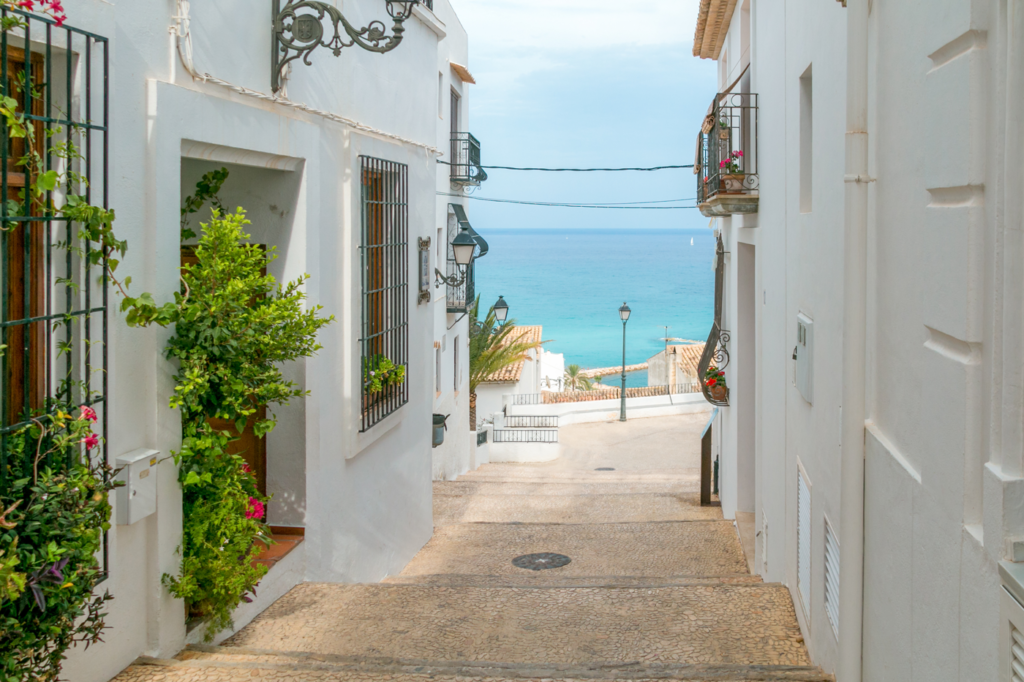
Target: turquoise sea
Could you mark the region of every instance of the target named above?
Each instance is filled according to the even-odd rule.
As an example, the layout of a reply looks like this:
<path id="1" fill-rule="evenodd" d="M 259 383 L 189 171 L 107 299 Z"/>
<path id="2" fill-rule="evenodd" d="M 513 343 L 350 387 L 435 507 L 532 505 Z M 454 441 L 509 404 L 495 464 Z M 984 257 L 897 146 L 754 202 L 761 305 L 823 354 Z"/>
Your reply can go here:
<path id="1" fill-rule="evenodd" d="M 510 307 L 509 317 L 521 325 L 542 325 L 547 350 L 564 354 L 566 365 L 577 363 L 583 368 L 619 366 L 622 355 L 622 325 L 617 310 L 625 300 L 633 311 L 627 325 L 626 364 L 642 363 L 664 348 L 665 325 L 669 325 L 668 337 L 705 341 L 713 319 L 714 275 L 712 265 L 715 241 L 710 229 L 554 229 L 524 228 L 481 231 L 490 246 L 489 254 L 477 262 L 476 291 L 481 297 L 481 308 L 491 306 L 502 294 Z M 628 376 L 627 385 L 647 385 L 646 371 Z"/>

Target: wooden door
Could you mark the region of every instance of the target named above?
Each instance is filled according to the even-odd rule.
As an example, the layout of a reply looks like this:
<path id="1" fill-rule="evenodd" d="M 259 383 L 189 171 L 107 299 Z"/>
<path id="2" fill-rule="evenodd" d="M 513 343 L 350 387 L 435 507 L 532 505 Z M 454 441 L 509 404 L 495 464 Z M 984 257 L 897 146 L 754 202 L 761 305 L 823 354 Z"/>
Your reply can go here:
<path id="1" fill-rule="evenodd" d="M 241 456 L 252 470 L 257 480 L 257 488 L 261 494 L 266 495 L 267 491 L 266 479 L 267 473 L 267 461 L 266 438 L 255 436 L 254 426 L 257 421 L 266 419 L 266 407 L 261 406 L 254 415 L 250 416 L 245 429 L 240 434 L 232 421 L 221 419 L 209 419 L 208 423 L 216 430 L 229 432 L 236 440 L 231 441 L 227 449 L 228 453 Z M 182 245 L 181 250 L 181 266 L 198 264 L 193 246 Z M 260 274 L 266 275 L 265 265 Z M 259 245 L 262 250 L 266 251 L 265 245 Z"/>
<path id="2" fill-rule="evenodd" d="M 40 221 L 10 221 L 3 232 L 3 267 L 6 280 L 5 321 L 12 322 L 41 317 L 46 314 L 45 298 L 47 234 L 47 224 Z M 17 423 L 43 408 L 46 395 L 46 320 L 8 326 L 3 342 L 8 346 L 4 351 L 4 407 L 7 424 Z M 40 92 L 43 86 L 44 60 L 41 54 L 32 53 L 30 74 L 26 72 L 25 53 L 18 48 L 7 48 L 8 94 L 18 102 L 17 110 L 39 116 L 45 115 L 44 104 Z M 27 206 L 23 197 L 27 177 L 25 165 L 19 162 L 32 149 L 41 156 L 44 152 L 44 130 L 41 122 L 32 123 L 34 135 L 31 144 L 26 138 L 11 138 L 7 139 L 7 200 L 12 202 L 7 215 L 37 216 L 40 211 L 31 205 Z"/>

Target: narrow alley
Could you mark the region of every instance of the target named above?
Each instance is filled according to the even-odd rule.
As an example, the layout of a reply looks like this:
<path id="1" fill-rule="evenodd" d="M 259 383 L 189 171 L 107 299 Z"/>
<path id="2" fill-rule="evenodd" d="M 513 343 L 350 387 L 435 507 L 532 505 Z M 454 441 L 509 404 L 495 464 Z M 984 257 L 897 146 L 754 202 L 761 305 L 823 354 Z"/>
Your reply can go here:
<path id="1" fill-rule="evenodd" d="M 434 483 L 435 535 L 403 572 L 379 584 L 301 584 L 221 646 L 190 646 L 174 660 L 141 659 L 118 677 L 116 682 L 217 682 L 233 680 L 398 680 L 412 682 L 429 679 L 780 680 L 831 680 L 809 664 L 788 589 L 751 575 L 732 521 L 723 520 L 719 508 L 699 506 L 699 435 L 707 414 L 564 427 L 565 455 L 545 464 L 489 464 L 454 481 Z"/>

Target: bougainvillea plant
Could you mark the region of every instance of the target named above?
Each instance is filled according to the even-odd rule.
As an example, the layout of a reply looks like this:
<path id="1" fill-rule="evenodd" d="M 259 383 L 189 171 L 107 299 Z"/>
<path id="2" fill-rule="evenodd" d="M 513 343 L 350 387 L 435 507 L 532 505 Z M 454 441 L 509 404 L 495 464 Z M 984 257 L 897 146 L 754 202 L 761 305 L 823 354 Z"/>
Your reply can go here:
<path id="1" fill-rule="evenodd" d="M 241 209 L 225 216 L 215 209 L 209 222 L 200 225 L 201 236 L 195 250 L 196 263 L 182 267 L 183 293 L 179 295 L 174 316 L 176 328 L 166 350 L 168 358 L 179 363 L 171 406 L 182 411 L 182 448 L 174 454 L 183 491 L 184 520 L 181 567 L 178 576 L 164 575 L 164 582 L 174 596 L 185 599 L 189 617 L 207 623 L 206 639 L 232 626 L 232 613 L 239 604 L 250 599 L 267 568 L 252 562 L 264 545 L 271 542 L 265 519 L 267 498 L 258 492 L 256 480 L 240 455 L 228 453 L 229 445 L 238 435 L 212 427 L 210 419 L 231 421 L 239 434 L 252 422 L 255 437 L 262 437 L 274 428 L 273 416 L 257 419 L 259 408 L 304 397 L 308 393 L 283 377 L 280 364 L 312 355 L 321 347 L 316 341 L 317 331 L 334 319 L 319 317 L 320 306 L 305 308 L 302 287 L 308 275 L 280 286 L 272 275 L 263 273 L 276 254 L 249 243 L 243 227 L 249 223 Z"/>
<path id="2" fill-rule="evenodd" d="M 101 640 L 108 594 L 94 595 L 93 591 L 103 575 L 97 557 L 101 549 L 103 532 L 108 529 L 111 511 L 107 493 L 116 486 L 112 471 L 102 456 L 91 456 L 100 445 L 100 437 L 91 430 L 97 416 L 91 407 L 83 406 L 75 410 L 61 406 L 6 438 L 7 483 L 0 493 L 0 678 L 3 682 L 56 681 L 68 648 L 80 642 L 87 647 Z"/>

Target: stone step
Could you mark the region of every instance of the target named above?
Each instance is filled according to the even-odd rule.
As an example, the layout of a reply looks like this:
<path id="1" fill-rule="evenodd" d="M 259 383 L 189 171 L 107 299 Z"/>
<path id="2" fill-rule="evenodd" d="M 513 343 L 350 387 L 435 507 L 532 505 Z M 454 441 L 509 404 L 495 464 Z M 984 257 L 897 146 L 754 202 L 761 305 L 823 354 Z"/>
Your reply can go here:
<path id="1" fill-rule="evenodd" d="M 331 655 L 431 661 L 569 667 L 656 665 L 809 666 L 808 659 L 787 587 L 776 584 L 746 584 L 664 587 L 523 589 L 376 584 L 341 585 L 307 583 L 296 587 L 224 643 L 229 646 Z"/>
<path id="2" fill-rule="evenodd" d="M 700 507 L 698 493 L 673 494 L 641 493 L 576 496 L 570 495 L 449 494 L 434 487 L 434 526 L 443 526 L 455 523 L 505 522 L 528 523 L 558 522 L 563 523 L 597 523 L 663 521 L 722 520 L 721 507 Z"/>
<path id="3" fill-rule="evenodd" d="M 548 576 L 688 576 L 748 574 L 747 566 L 733 523 L 720 520 L 644 523 L 573 524 L 457 524 L 436 528 L 433 537 L 405 568 L 401 575 L 464 574 L 535 576 L 540 583 Z M 535 553 L 554 553 L 568 556 L 572 562 L 559 568 L 540 571 L 532 571 L 514 566 L 512 562 L 516 557 Z"/>
<path id="4" fill-rule="evenodd" d="M 546 482 L 542 480 L 530 481 L 501 479 L 491 480 L 461 480 L 434 483 L 434 494 L 463 495 L 499 495 L 570 496 L 574 497 L 631 494 L 662 494 L 695 496 L 699 503 L 699 481 L 685 481 L 680 483 L 652 482 L 627 482 L 595 479 L 589 482 Z"/>
<path id="5" fill-rule="evenodd" d="M 502 480 L 514 480 L 556 482 L 562 481 L 593 482 L 621 481 L 634 482 L 668 483 L 679 482 L 699 481 L 700 468 L 687 468 L 656 470 L 627 470 L 601 471 L 586 469 L 554 469 L 537 466 L 530 467 L 518 464 L 494 464 L 484 465 L 477 469 L 459 476 L 459 481 Z"/>
<path id="6" fill-rule="evenodd" d="M 669 576 L 652 578 L 648 576 L 551 576 L 552 570 L 522 575 L 508 575 L 444 574 L 391 576 L 383 580 L 384 584 L 406 584 L 437 585 L 451 587 L 520 587 L 542 589 L 569 587 L 604 587 L 608 588 L 639 587 L 700 586 L 730 584 L 758 584 L 763 582 L 760 576 L 748 575 L 702 576 Z"/>
<path id="7" fill-rule="evenodd" d="M 588 680 L 670 680 L 712 682 L 831 682 L 832 678 L 811 666 L 758 666 L 669 664 L 612 666 L 551 666 L 484 664 L 469 662 L 441 662 L 328 655 L 226 647 L 192 646 L 170 660 L 141 657 L 112 682 L 358 682 L 497 682 L 547 679 L 568 682 Z"/>

